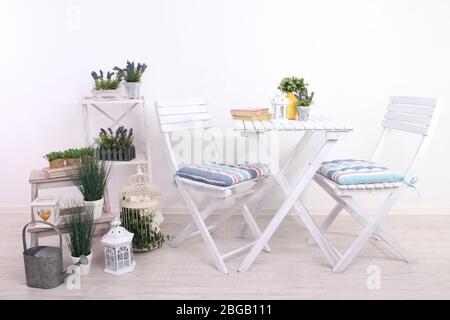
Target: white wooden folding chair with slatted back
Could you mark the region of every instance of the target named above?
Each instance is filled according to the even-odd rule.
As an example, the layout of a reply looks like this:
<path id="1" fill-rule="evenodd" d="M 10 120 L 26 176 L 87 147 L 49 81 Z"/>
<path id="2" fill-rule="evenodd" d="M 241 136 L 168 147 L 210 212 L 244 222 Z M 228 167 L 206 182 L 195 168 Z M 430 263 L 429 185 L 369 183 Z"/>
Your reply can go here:
<path id="1" fill-rule="evenodd" d="M 171 246 L 176 247 L 182 242 L 197 235 L 201 235 L 211 254 L 218 270 L 224 273 L 229 273 L 224 261 L 252 248 L 254 241 L 227 253 L 221 254 L 210 232 L 226 222 L 236 210 L 240 210 L 255 240 L 262 234 L 246 204 L 255 193 L 262 187 L 265 177 L 259 177 L 226 187 L 217 186 L 178 176 L 174 177 L 178 189 L 185 203 L 193 218 L 193 222 L 189 223 L 176 237 L 171 243 Z M 156 101 L 156 112 L 159 125 L 164 138 L 164 149 L 174 176 L 179 168 L 179 164 L 175 156 L 170 135 L 173 132 L 189 130 L 205 130 L 212 127 L 211 115 L 205 99 L 185 99 L 181 100 Z M 204 221 L 226 200 L 234 200 L 233 206 L 208 227 Z M 210 197 L 208 204 L 201 212 L 194 201 L 190 191 L 200 192 Z M 270 253 L 270 247 L 266 244 L 264 250 Z M 220 153 L 216 145 L 216 151 Z"/>
<path id="2" fill-rule="evenodd" d="M 376 162 L 382 153 L 389 131 L 398 130 L 421 136 L 413 158 L 403 173 L 404 182 L 388 183 L 377 183 L 349 185 L 339 184 L 317 172 L 314 179 L 337 203 L 320 227 L 322 232 L 326 231 L 343 209 L 347 210 L 364 228 L 357 238 L 344 254 L 340 255 L 340 259 L 333 268 L 333 272 L 343 272 L 359 252 L 371 236 L 384 240 L 394 251 L 408 263 L 415 263 L 415 259 L 380 226 L 383 221 L 413 177 L 414 172 L 425 155 L 438 121 L 440 109 L 436 98 L 396 97 L 391 97 L 382 125 L 383 131 L 369 161 Z M 383 193 L 387 195 L 386 199 L 372 217 L 355 201 L 354 196 L 363 193 Z M 310 245 L 315 244 L 315 240 L 311 238 L 307 240 Z"/>

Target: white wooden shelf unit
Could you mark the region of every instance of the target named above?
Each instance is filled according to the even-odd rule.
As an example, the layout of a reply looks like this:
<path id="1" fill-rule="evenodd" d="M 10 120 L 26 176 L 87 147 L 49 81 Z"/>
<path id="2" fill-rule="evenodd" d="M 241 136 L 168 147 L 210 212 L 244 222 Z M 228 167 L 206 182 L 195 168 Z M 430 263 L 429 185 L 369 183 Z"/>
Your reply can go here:
<path id="1" fill-rule="evenodd" d="M 137 147 L 136 154 L 136 158 L 130 161 L 111 161 L 111 165 L 116 166 L 143 165 L 146 169 L 149 176 L 152 177 L 151 166 L 151 158 L 149 138 L 148 112 L 146 107 L 144 98 L 136 99 L 129 99 L 125 98 L 115 99 L 98 99 L 89 97 L 82 99 L 81 103 L 83 112 L 84 136 L 84 142 L 86 146 L 93 146 L 95 135 L 91 135 L 90 116 L 90 111 L 96 111 L 112 122 L 108 125 L 103 126 L 113 130 L 122 125 L 122 121 L 136 110 L 140 110 L 143 114 L 139 118 L 143 120 L 144 133 L 140 136 L 144 137 L 142 143 L 145 147 L 145 149 L 141 150 Z M 124 110 L 119 117 L 112 115 L 107 107 L 113 105 L 120 105 L 124 107 Z M 95 128 L 95 133 L 97 133 L 100 128 Z"/>

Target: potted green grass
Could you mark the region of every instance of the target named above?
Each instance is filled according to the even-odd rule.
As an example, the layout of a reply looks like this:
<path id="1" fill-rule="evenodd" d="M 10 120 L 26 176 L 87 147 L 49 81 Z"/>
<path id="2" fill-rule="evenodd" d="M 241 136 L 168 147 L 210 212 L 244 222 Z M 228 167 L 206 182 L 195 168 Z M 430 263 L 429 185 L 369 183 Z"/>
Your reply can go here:
<path id="1" fill-rule="evenodd" d="M 83 196 L 84 203 L 85 207 L 92 210 L 94 219 L 100 218 L 104 201 L 103 197 L 111 167 L 107 164 L 92 157 L 86 157 L 80 162 L 75 164 L 74 169 L 69 172 L 68 173 L 75 185 Z"/>
<path id="2" fill-rule="evenodd" d="M 80 271 L 82 275 L 86 275 L 90 272 L 92 257 L 92 245 L 95 228 L 93 215 L 90 209 L 83 206 L 81 202 L 74 201 L 63 207 L 64 214 L 61 216 L 64 223 L 64 227 L 67 232 L 64 236 L 71 253 L 71 257 L 74 264 L 78 262 L 81 256 L 85 256 L 89 263 L 80 265 Z"/>

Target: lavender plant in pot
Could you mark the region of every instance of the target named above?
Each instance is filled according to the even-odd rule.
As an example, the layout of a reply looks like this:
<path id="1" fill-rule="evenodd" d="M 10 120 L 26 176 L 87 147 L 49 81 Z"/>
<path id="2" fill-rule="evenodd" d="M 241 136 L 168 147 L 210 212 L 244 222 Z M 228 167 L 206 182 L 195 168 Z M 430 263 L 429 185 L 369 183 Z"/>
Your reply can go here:
<path id="1" fill-rule="evenodd" d="M 123 84 L 129 99 L 140 99 L 140 92 L 142 83 L 141 79 L 143 74 L 147 68 L 147 65 L 144 63 L 138 63 L 136 66 L 134 62 L 127 61 L 127 64 L 125 68 L 114 67 L 113 70 L 117 71 L 118 77 L 123 78 L 124 82 Z"/>
<path id="2" fill-rule="evenodd" d="M 102 128 L 97 139 L 95 140 L 98 146 L 96 150 L 96 155 L 97 159 L 101 160 L 110 161 L 128 161 L 132 160 L 136 157 L 136 153 L 134 143 L 133 129 L 131 127 L 129 130 L 120 125 L 114 132 L 110 127 L 106 130 Z"/>
<path id="3" fill-rule="evenodd" d="M 294 95 L 297 100 L 297 107 L 298 119 L 301 121 L 308 121 L 310 112 L 311 105 L 313 102 L 314 92 L 309 93 L 307 88 L 308 84 L 305 83 L 304 87 L 300 90 L 294 93 Z"/>
<path id="4" fill-rule="evenodd" d="M 91 75 L 94 80 L 94 88 L 92 91 L 94 97 L 104 99 L 110 99 L 119 98 L 121 94 L 120 95 L 120 90 L 119 86 L 121 81 L 121 75 L 117 74 L 114 78 L 115 72 L 107 72 L 105 79 L 104 74 L 102 70 L 99 70 L 99 73 L 92 70 Z"/>
<path id="5" fill-rule="evenodd" d="M 74 170 L 68 171 L 68 176 L 70 176 L 74 184 L 83 196 L 84 204 L 87 210 L 92 210 L 93 218 L 97 219 L 101 217 L 104 201 L 103 195 L 107 184 L 107 180 L 110 174 L 111 166 L 102 161 L 100 161 L 94 158 L 86 158 L 80 162 L 75 164 Z"/>

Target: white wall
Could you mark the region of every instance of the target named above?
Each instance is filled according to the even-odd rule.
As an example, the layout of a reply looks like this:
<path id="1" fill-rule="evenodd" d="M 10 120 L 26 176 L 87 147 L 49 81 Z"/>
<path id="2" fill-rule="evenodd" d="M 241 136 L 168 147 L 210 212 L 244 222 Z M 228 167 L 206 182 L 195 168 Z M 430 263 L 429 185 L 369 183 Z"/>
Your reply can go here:
<path id="1" fill-rule="evenodd" d="M 228 114 L 228 108 L 247 105 L 267 105 L 279 81 L 283 76 L 294 75 L 305 77 L 316 94 L 315 112 L 325 114 L 353 126 L 356 130 L 347 141 L 340 142 L 330 156 L 346 156 L 365 157 L 375 142 L 387 97 L 393 95 L 435 96 L 450 102 L 450 2 L 445 0 L 379 0 L 373 1 L 343 0 L 339 1 L 239 0 L 217 1 L 198 0 L 58 1 L 42 0 L 38 1 L 2 1 L 0 5 L 0 54 L 2 69 L 0 99 L 2 124 L 0 128 L 1 174 L 0 208 L 21 209 L 28 205 L 29 197 L 28 175 L 30 170 L 46 165 L 42 155 L 48 151 L 82 145 L 82 123 L 78 99 L 88 93 L 92 84 L 89 73 L 95 69 L 108 69 L 129 59 L 147 62 L 150 66 L 144 77 L 144 94 L 151 107 L 155 99 L 168 97 L 205 96 L 214 105 L 213 112 L 219 128 L 231 126 Z M 440 211 L 450 209 L 447 161 L 449 156 L 450 112 L 445 108 L 437 133 L 425 161 L 425 166 L 420 172 L 422 199 L 410 191 L 398 206 L 409 213 L 409 208 L 423 208 Z M 171 177 L 160 148 L 160 138 L 152 118 L 151 125 L 154 156 L 155 182 L 162 186 L 166 207 L 182 207 L 171 184 Z M 317 210 L 330 206 L 328 199 L 313 185 L 307 192 L 306 203 Z M 401 159 L 411 145 L 404 139 L 394 139 L 389 160 Z M 293 141 L 286 137 L 284 155 Z M 281 197 L 275 195 L 271 205 L 276 207 Z M 123 185 L 122 180 L 114 183 L 117 190 Z"/>

